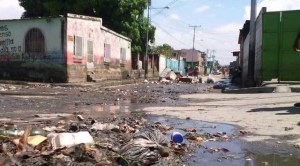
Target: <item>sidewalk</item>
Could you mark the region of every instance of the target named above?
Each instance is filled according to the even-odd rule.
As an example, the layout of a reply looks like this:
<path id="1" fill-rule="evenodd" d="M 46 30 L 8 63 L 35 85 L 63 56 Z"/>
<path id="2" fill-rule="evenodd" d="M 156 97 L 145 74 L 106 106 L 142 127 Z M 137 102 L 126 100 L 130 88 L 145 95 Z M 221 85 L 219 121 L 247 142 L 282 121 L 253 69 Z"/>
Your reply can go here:
<path id="1" fill-rule="evenodd" d="M 300 94 L 296 93 L 271 93 L 249 94 L 221 94 L 208 93 L 204 94 L 198 94 L 182 95 L 181 98 L 191 101 L 186 106 L 176 107 L 150 107 L 143 109 L 151 114 L 158 115 L 165 115 L 185 119 L 192 116 L 192 120 L 200 120 L 212 122 L 226 123 L 240 126 L 250 134 L 243 139 L 249 141 L 257 141 L 270 140 L 275 142 L 277 141 L 294 145 L 299 144 L 300 146 L 300 109 L 293 106 L 295 102 L 300 102 Z M 287 139 L 283 138 L 290 135 L 294 135 L 294 137 Z"/>

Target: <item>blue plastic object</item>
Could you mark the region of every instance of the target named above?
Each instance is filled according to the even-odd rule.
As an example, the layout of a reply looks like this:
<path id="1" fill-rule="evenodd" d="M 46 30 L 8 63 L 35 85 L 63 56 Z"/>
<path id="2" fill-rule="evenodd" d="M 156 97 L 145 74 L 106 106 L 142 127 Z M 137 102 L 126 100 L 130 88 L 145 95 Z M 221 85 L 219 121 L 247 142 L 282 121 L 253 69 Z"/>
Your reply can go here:
<path id="1" fill-rule="evenodd" d="M 183 139 L 183 135 L 181 133 L 177 132 L 173 132 L 171 136 L 171 140 L 175 143 L 182 143 L 184 138 Z"/>

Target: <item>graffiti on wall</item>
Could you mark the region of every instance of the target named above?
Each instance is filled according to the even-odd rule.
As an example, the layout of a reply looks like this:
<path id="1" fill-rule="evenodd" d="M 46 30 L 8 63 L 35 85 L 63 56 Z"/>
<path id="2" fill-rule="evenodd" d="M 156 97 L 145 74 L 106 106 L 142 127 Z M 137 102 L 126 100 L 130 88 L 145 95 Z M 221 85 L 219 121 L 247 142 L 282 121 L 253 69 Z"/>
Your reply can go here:
<path id="1" fill-rule="evenodd" d="M 9 60 L 14 58 L 12 57 L 18 55 L 21 53 L 22 49 L 22 47 L 17 45 L 16 46 L 14 40 L 12 37 L 12 33 L 7 25 L 0 25 L 0 59 L 1 61 L 5 60 Z"/>
<path id="2" fill-rule="evenodd" d="M 11 32 L 8 25 L 0 25 L 0 62 L 7 61 L 13 61 L 32 62 L 53 63 L 63 63 L 65 59 L 61 50 L 53 50 L 46 52 L 44 51 L 45 47 L 44 42 L 45 39 L 41 31 L 37 28 L 33 28 L 28 31 L 26 36 L 30 36 L 24 39 L 27 50 L 26 48 L 22 49 L 22 46 L 16 44 L 13 32 Z"/>

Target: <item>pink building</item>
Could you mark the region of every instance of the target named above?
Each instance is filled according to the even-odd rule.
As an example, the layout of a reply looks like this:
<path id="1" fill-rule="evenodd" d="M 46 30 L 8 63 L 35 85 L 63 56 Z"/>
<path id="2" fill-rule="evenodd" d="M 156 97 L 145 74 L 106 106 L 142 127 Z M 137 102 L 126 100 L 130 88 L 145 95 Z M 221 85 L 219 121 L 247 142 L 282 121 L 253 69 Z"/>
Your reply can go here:
<path id="1" fill-rule="evenodd" d="M 179 57 L 183 57 L 186 61 L 186 63 L 188 66 L 188 67 L 192 68 L 196 66 L 198 66 L 199 70 L 199 72 L 201 75 L 205 75 L 204 74 L 205 69 L 206 61 L 205 53 L 204 53 L 200 51 L 195 49 L 196 50 L 190 49 L 180 49 L 182 50 L 178 50 L 174 51 L 174 54 Z"/>
<path id="2" fill-rule="evenodd" d="M 131 41 L 130 39 L 102 26 L 102 19 L 99 18 L 70 14 L 66 16 L 43 18 L 38 18 L 14 20 L 0 20 L 0 79 L 6 79 L 29 80 L 37 81 L 54 82 L 81 82 L 90 81 L 98 79 L 121 79 L 127 77 L 131 72 Z"/>

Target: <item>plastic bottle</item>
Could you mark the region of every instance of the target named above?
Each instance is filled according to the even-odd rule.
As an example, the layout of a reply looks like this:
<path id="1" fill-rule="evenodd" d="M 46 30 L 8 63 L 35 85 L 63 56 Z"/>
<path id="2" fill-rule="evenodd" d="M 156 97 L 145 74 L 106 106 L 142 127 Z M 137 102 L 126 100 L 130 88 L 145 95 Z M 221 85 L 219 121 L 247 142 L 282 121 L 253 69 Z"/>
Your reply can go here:
<path id="1" fill-rule="evenodd" d="M 0 130 L 0 135 L 5 136 L 22 136 L 24 134 L 24 130 Z M 30 132 L 30 136 L 40 135 L 44 135 L 42 136 L 46 135 L 46 132 L 44 130 L 31 130 Z"/>
<path id="2" fill-rule="evenodd" d="M 181 133 L 177 132 L 173 132 L 171 136 L 171 140 L 175 143 L 182 143 L 184 138 L 183 139 L 183 135 Z"/>
<path id="3" fill-rule="evenodd" d="M 93 137 L 86 131 L 82 131 L 84 132 L 72 133 L 51 133 L 47 135 L 48 139 L 51 143 L 54 150 L 63 147 L 69 147 L 83 143 L 86 144 L 93 144 L 94 142 Z"/>

